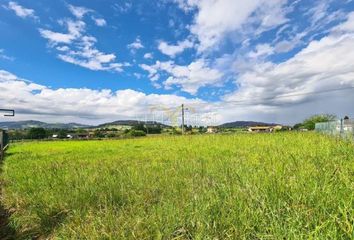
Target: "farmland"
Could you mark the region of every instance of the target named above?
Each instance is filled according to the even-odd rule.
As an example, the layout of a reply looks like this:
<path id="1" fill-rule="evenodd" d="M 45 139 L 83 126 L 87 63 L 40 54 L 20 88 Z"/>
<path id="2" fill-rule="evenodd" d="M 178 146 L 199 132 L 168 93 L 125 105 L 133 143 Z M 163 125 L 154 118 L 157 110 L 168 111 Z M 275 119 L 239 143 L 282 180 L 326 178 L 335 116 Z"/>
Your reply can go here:
<path id="1" fill-rule="evenodd" d="M 170 136 L 123 140 L 36 142 L 14 144 L 8 151 L 3 167 L 2 180 L 4 184 L 2 204 L 11 212 L 10 222 L 20 238 L 40 237 L 58 239 L 333 239 L 352 239 L 354 235 L 354 147 L 351 143 L 309 132 L 304 133 L 248 134 L 218 135 Z"/>

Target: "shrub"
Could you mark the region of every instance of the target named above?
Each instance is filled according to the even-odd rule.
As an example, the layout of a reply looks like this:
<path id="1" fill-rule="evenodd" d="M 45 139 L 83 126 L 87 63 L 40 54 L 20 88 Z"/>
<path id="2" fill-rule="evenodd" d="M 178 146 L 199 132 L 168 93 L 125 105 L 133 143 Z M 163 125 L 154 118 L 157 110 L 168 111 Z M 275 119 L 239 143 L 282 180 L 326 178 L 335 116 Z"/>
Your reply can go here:
<path id="1" fill-rule="evenodd" d="M 47 137 L 47 133 L 45 129 L 43 128 L 31 128 L 28 133 L 28 138 L 33 139 L 43 139 Z"/>
<path id="2" fill-rule="evenodd" d="M 128 132 L 128 136 L 136 137 L 145 136 L 146 136 L 146 133 L 144 131 L 140 130 L 135 130 L 133 129 Z"/>

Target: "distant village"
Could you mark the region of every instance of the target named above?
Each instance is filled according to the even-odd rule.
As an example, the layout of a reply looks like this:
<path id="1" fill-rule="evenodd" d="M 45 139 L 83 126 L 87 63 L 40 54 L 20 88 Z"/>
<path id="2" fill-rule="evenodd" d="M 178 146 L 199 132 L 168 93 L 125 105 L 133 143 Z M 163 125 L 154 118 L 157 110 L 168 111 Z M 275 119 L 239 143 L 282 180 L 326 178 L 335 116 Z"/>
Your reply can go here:
<path id="1" fill-rule="evenodd" d="M 0 128 L 7 130 L 10 141 L 33 140 L 50 140 L 77 139 L 81 140 L 98 139 L 114 139 L 140 137 L 147 136 L 151 136 L 159 134 L 168 135 L 180 135 L 184 134 L 188 135 L 199 134 L 217 134 L 240 133 L 274 133 L 284 131 L 309 131 L 316 130 L 320 132 L 326 132 L 333 134 L 344 132 L 348 132 L 352 133 L 354 128 L 354 122 L 347 117 L 340 120 L 335 116 L 326 114 L 312 116 L 293 126 L 288 126 L 277 124 L 271 124 L 259 122 L 241 121 L 227 123 L 217 126 L 193 126 L 189 125 L 179 126 L 171 126 L 156 122 L 145 122 L 130 120 L 123 120 L 96 126 L 88 126 L 76 124 L 47 124 L 42 122 L 30 121 L 7 123 L 6 122 L 0 123 Z"/>

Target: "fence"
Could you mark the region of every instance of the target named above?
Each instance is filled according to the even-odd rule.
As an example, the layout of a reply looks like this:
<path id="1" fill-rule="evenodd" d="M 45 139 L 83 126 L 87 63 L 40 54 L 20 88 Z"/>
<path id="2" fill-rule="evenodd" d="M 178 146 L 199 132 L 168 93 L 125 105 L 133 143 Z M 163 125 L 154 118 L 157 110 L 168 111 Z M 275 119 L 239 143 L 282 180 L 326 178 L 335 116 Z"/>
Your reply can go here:
<path id="1" fill-rule="evenodd" d="M 7 132 L 3 130 L 0 130 L 0 160 L 2 160 L 4 156 L 4 153 L 6 149 L 8 146 L 9 142 L 9 138 Z"/>
<path id="2" fill-rule="evenodd" d="M 328 135 L 338 136 L 346 138 L 354 138 L 354 119 L 350 119 L 346 120 L 340 119 L 342 120 L 330 121 L 331 122 L 316 123 L 315 128 L 316 131 L 321 133 L 330 134 Z"/>

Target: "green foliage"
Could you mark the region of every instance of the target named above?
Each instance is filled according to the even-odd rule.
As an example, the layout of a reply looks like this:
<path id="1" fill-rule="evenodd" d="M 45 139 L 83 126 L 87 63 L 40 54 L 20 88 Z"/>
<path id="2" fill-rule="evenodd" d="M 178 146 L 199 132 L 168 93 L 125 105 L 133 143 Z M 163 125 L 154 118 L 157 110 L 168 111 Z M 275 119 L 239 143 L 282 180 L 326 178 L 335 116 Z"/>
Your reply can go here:
<path id="1" fill-rule="evenodd" d="M 58 134 L 58 138 L 63 139 L 67 138 L 68 132 L 68 131 L 64 129 L 60 129 L 62 130 L 59 130 Z"/>
<path id="2" fill-rule="evenodd" d="M 108 133 L 107 136 L 109 138 L 114 138 L 118 136 L 116 133 Z"/>
<path id="3" fill-rule="evenodd" d="M 142 124 L 138 124 L 132 127 L 133 130 L 142 131 L 149 134 L 161 134 L 162 130 L 162 129 L 161 125 L 155 124 L 157 125 L 150 125 L 152 124 L 146 125 Z"/>
<path id="4" fill-rule="evenodd" d="M 144 125 L 145 124 L 138 124 L 134 126 L 133 125 L 132 130 L 141 131 L 145 132 L 146 134 L 147 130 Z"/>
<path id="5" fill-rule="evenodd" d="M 181 129 L 178 129 L 174 127 L 172 130 L 172 134 L 175 135 L 181 135 L 182 134 Z"/>
<path id="6" fill-rule="evenodd" d="M 147 126 L 147 132 L 150 134 L 161 134 L 162 130 L 161 126 L 159 125 L 151 125 Z"/>
<path id="7" fill-rule="evenodd" d="M 20 143 L 11 145 L 4 163 L 2 177 L 4 183 L 2 204 L 12 211 L 11 224 L 21 235 L 19 239 L 216 239 L 352 239 L 354 217 L 353 206 L 354 144 L 313 133 L 283 132 L 276 134 L 240 134 L 155 137 L 113 141 L 72 141 Z"/>
<path id="8" fill-rule="evenodd" d="M 316 123 L 332 121 L 336 119 L 336 117 L 335 115 L 325 114 L 321 114 L 317 115 L 314 115 L 303 121 L 302 127 L 307 129 L 309 130 L 313 130 L 315 129 L 315 125 Z"/>
<path id="9" fill-rule="evenodd" d="M 294 130 L 298 130 L 303 127 L 303 124 L 302 123 L 298 123 L 293 126 Z"/>
<path id="10" fill-rule="evenodd" d="M 310 130 L 314 130 L 315 128 L 316 123 L 333 121 L 336 120 L 336 116 L 335 115 L 327 114 L 317 114 L 319 115 L 314 115 L 306 119 L 301 123 L 298 123 L 293 126 L 294 129 L 297 130 L 302 128 Z"/>
<path id="11" fill-rule="evenodd" d="M 205 127 L 201 126 L 198 128 L 198 132 L 201 133 L 206 133 L 207 131 L 207 129 Z"/>
<path id="12" fill-rule="evenodd" d="M 24 139 L 28 137 L 28 133 L 26 131 L 20 130 L 10 130 L 9 132 L 8 130 L 9 138 L 12 140 L 19 140 Z"/>
<path id="13" fill-rule="evenodd" d="M 146 136 L 146 132 L 145 132 L 141 130 L 137 130 L 133 129 L 128 132 L 128 136 L 137 137 Z"/>
<path id="14" fill-rule="evenodd" d="M 104 138 L 105 136 L 105 131 L 100 129 L 96 129 L 94 132 L 94 137 L 97 138 Z"/>
<path id="15" fill-rule="evenodd" d="M 28 133 L 27 138 L 32 139 L 44 139 L 48 137 L 47 132 L 44 128 L 31 128 Z"/>

